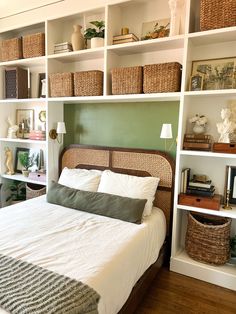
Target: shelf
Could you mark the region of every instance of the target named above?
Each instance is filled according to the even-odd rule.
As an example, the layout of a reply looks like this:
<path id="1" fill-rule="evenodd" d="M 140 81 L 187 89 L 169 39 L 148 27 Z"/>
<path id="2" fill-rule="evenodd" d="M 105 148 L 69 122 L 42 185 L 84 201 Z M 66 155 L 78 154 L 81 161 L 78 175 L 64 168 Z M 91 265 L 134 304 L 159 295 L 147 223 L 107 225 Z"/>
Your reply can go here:
<path id="1" fill-rule="evenodd" d="M 50 55 L 48 57 L 49 60 L 55 60 L 59 61 L 63 63 L 68 63 L 78 61 L 83 61 L 87 60 L 103 58 L 104 56 L 104 47 L 98 47 L 100 48 L 88 49 L 78 51 L 74 51 L 65 53 L 62 53 Z"/>
<path id="2" fill-rule="evenodd" d="M 185 150 L 181 150 L 180 153 L 180 155 L 187 156 L 196 156 L 200 157 L 221 158 L 229 158 L 234 159 L 236 158 L 236 154 L 222 153 L 211 152 L 205 151 L 195 151 Z"/>
<path id="3" fill-rule="evenodd" d="M 46 186 L 46 182 L 43 182 L 29 179 L 29 178 L 22 175 L 23 174 L 18 174 L 10 175 L 2 174 L 1 177 L 7 179 L 20 181 L 30 183 L 39 184 L 37 185 L 42 185 Z"/>
<path id="4" fill-rule="evenodd" d="M 232 210 L 224 210 L 221 205 L 221 209 L 219 211 L 215 210 L 211 210 L 203 208 L 194 207 L 183 205 L 179 205 L 178 203 L 177 208 L 179 209 L 188 211 L 192 211 L 206 214 L 218 216 L 222 217 L 226 217 L 234 219 L 236 219 L 236 206 L 232 206 Z"/>
<path id="5" fill-rule="evenodd" d="M 184 47 L 184 36 L 182 35 L 177 35 L 179 36 L 161 38 L 157 39 L 147 40 L 121 44 L 109 46 L 107 48 L 108 51 L 112 51 L 118 55 L 125 55 L 143 53 L 157 51 L 163 50 L 180 49 Z"/>
<path id="6" fill-rule="evenodd" d="M 199 46 L 213 44 L 228 42 L 235 41 L 236 39 L 236 27 L 230 27 L 228 28 L 218 29 L 201 32 L 192 33 L 188 35 L 188 37 L 192 43 L 196 46 Z"/>
<path id="7" fill-rule="evenodd" d="M 208 96 L 210 97 L 215 96 L 231 96 L 236 94 L 236 90 L 234 89 L 226 89 L 222 90 L 213 90 L 195 91 L 185 91 L 184 94 L 186 96 L 196 97 L 205 96 L 203 97 Z"/>
<path id="8" fill-rule="evenodd" d="M 18 143 L 22 143 L 33 144 L 46 145 L 46 141 L 37 140 L 23 139 L 18 138 L 14 139 L 6 138 L 0 138 L 0 142 L 7 142 Z"/>
<path id="9" fill-rule="evenodd" d="M 38 103 L 42 103 L 47 102 L 47 99 L 45 98 L 30 98 L 22 99 L 10 98 L 12 99 L 8 98 L 10 99 L 0 99 L 0 104 L 3 103 L 20 103 L 24 102 L 25 103 L 29 103 L 33 102 L 33 103 L 37 102 Z"/>
<path id="10" fill-rule="evenodd" d="M 53 102 L 74 103 L 95 103 L 93 102 L 101 103 L 132 102 L 142 102 L 169 101 L 180 101 L 180 94 L 181 93 L 178 92 L 174 93 L 161 93 L 145 94 L 141 94 L 119 95 L 99 96 L 95 96 L 73 97 L 61 97 L 53 98 L 53 97 L 48 99 L 49 102 Z"/>
<path id="11" fill-rule="evenodd" d="M 46 57 L 44 56 L 40 57 L 38 57 L 22 59 L 14 60 L 10 61 L 0 62 L 0 66 L 8 67 L 13 66 L 20 66 L 27 67 L 32 68 L 30 67 L 44 66 L 46 63 Z"/>
<path id="12" fill-rule="evenodd" d="M 184 250 L 183 250 L 171 258 L 170 270 L 205 281 L 224 287 L 229 289 L 236 290 L 236 266 L 226 264 L 222 266 L 213 266 L 203 263 L 198 262 L 190 258 Z"/>

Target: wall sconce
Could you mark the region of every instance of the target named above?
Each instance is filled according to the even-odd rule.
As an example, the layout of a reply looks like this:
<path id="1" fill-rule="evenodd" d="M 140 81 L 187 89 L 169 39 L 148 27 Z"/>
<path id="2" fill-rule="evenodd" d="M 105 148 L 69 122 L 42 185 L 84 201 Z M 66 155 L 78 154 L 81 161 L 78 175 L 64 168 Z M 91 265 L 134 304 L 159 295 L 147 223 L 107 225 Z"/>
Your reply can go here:
<path id="1" fill-rule="evenodd" d="M 58 143 L 61 144 L 62 142 L 63 134 L 67 134 L 66 133 L 65 123 L 63 122 L 57 122 L 57 129 L 51 129 L 49 132 L 49 137 L 54 140 L 57 139 Z"/>
<path id="2" fill-rule="evenodd" d="M 161 131 L 160 138 L 165 139 L 165 151 L 166 151 L 170 151 L 174 143 L 174 142 L 173 140 L 170 146 L 167 150 L 167 139 L 173 139 L 172 130 L 172 124 L 163 124 L 162 127 Z"/>

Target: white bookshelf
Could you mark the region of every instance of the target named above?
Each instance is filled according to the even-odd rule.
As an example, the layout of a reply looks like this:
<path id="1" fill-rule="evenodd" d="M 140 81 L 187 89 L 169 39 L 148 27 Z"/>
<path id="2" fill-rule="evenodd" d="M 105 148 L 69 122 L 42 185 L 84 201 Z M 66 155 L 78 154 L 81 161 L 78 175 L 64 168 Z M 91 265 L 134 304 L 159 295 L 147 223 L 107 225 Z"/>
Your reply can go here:
<path id="1" fill-rule="evenodd" d="M 37 184 L 38 185 L 42 185 L 46 186 L 47 183 L 43 181 L 33 180 L 27 177 L 25 177 L 21 174 L 17 174 L 11 175 L 1 174 L 2 178 L 10 180 L 15 180 L 24 182 L 29 183 Z"/>

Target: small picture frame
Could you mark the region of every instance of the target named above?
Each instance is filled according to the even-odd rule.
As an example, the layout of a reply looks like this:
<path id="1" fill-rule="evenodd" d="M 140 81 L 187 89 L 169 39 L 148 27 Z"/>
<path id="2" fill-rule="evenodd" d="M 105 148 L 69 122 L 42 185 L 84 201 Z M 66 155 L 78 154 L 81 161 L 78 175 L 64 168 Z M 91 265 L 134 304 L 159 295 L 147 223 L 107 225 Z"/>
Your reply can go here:
<path id="1" fill-rule="evenodd" d="M 34 110 L 32 109 L 17 109 L 16 112 L 16 124 L 17 124 L 19 128 L 18 133 L 18 137 L 21 138 L 25 138 L 25 139 L 29 138 L 30 131 L 31 132 L 34 128 Z"/>
<path id="2" fill-rule="evenodd" d="M 18 147 L 16 148 L 15 161 L 15 165 L 14 169 L 16 173 L 21 173 L 24 167 L 22 165 L 20 161 L 20 157 L 19 157 L 20 155 L 25 153 L 25 152 L 29 153 L 30 150 L 27 148 Z"/>
<path id="3" fill-rule="evenodd" d="M 45 98 L 46 96 L 46 77 L 45 73 L 39 73 L 39 83 L 38 94 L 38 98 Z"/>
<path id="4" fill-rule="evenodd" d="M 224 197 L 225 203 L 226 201 L 226 196 L 227 190 L 230 190 L 229 197 L 229 204 L 236 204 L 236 166 L 227 166 L 226 169 L 226 175 Z"/>
<path id="5" fill-rule="evenodd" d="M 203 87 L 204 76 L 199 74 L 195 74 L 197 75 L 193 75 L 190 77 L 189 90 L 192 91 L 200 91 L 204 88 Z"/>
<path id="6" fill-rule="evenodd" d="M 33 149 L 18 147 L 16 148 L 15 161 L 15 169 L 14 169 L 16 173 L 21 173 L 23 169 L 23 167 L 20 161 L 20 155 L 27 152 L 32 159 L 32 166 L 28 169 L 33 172 L 40 170 L 43 163 L 43 151 L 40 149 Z"/>

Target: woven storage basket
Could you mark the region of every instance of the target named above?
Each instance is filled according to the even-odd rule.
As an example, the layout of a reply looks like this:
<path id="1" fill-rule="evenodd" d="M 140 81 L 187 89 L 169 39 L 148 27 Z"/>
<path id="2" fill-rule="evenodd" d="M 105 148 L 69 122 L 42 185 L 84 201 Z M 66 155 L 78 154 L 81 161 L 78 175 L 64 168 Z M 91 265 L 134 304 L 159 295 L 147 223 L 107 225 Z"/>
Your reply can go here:
<path id="1" fill-rule="evenodd" d="M 143 89 L 142 88 L 142 66 L 137 66 L 133 67 L 115 68 L 111 70 L 112 80 L 112 93 L 113 95 L 126 94 L 138 94 L 142 93 Z"/>
<path id="2" fill-rule="evenodd" d="M 27 200 L 30 199 L 46 194 L 46 187 L 41 185 L 29 183 L 27 183 L 26 186 L 26 198 Z"/>
<path id="3" fill-rule="evenodd" d="M 144 66 L 143 81 L 143 89 L 144 93 L 148 93 L 169 92 L 176 92 L 180 91 L 181 81 L 181 64 L 174 62 L 170 62 L 172 63 L 167 63 L 147 65 Z"/>
<path id="4" fill-rule="evenodd" d="M 23 36 L 22 47 L 23 45 L 23 58 L 29 58 L 43 56 L 45 55 L 45 34 L 43 33 L 35 33 L 37 34 L 26 35 L 28 36 Z"/>
<path id="5" fill-rule="evenodd" d="M 230 256 L 230 235 L 231 219 L 227 218 L 193 213 L 189 213 L 188 218 L 188 222 L 186 235 L 185 242 L 185 247 L 186 251 L 190 257 L 198 261 L 210 264 L 217 265 L 223 265 L 229 260 Z"/>
<path id="6" fill-rule="evenodd" d="M 51 74 L 49 75 L 50 93 L 51 97 L 68 97 L 73 96 L 73 73 L 67 72 L 69 73 L 57 73 Z"/>
<path id="7" fill-rule="evenodd" d="M 12 38 L 14 39 L 3 40 L 1 43 L 1 60 L 4 61 L 8 61 L 20 59 L 22 58 L 22 39 L 20 38 Z"/>
<path id="8" fill-rule="evenodd" d="M 78 72 L 74 73 L 74 95 L 77 96 L 98 96 L 103 95 L 103 72 L 98 70 L 95 70 L 91 71 L 86 71 Z"/>
<path id="9" fill-rule="evenodd" d="M 200 5 L 200 30 L 202 31 L 220 28 L 235 26 L 236 24 L 236 1 L 234 0 L 201 0 Z"/>

